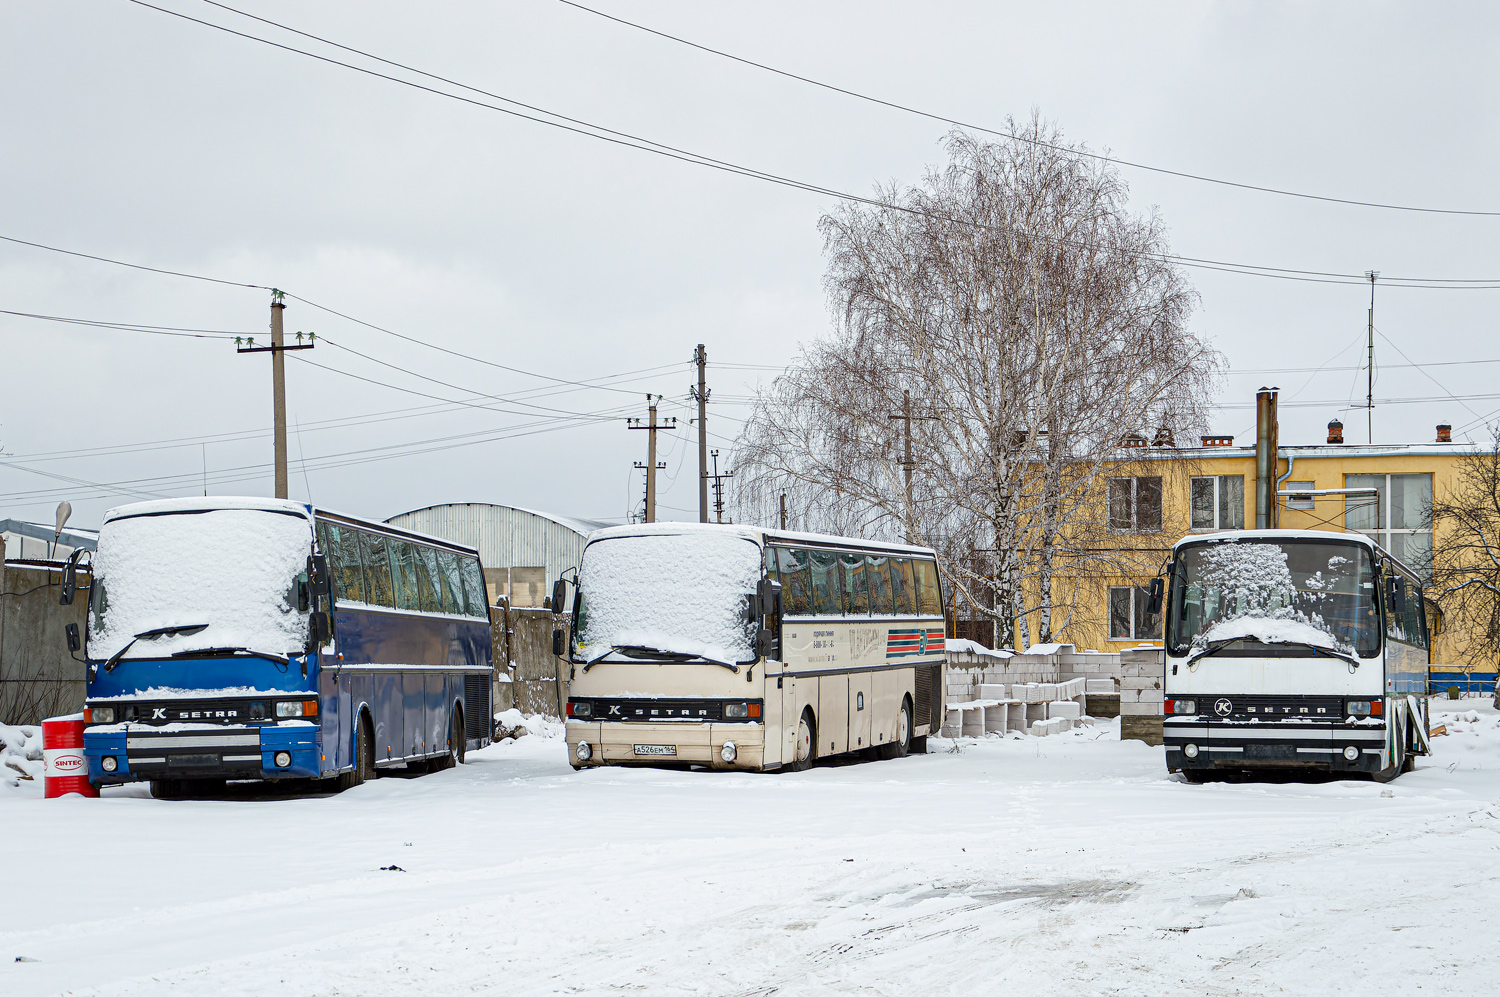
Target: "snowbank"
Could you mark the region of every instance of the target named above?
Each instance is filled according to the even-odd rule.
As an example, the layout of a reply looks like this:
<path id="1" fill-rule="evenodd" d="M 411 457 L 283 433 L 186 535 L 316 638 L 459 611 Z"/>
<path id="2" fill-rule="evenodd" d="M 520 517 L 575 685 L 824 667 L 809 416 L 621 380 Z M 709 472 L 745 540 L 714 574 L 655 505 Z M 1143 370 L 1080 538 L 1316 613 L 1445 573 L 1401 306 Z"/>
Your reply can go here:
<path id="1" fill-rule="evenodd" d="M 946 650 L 950 652 L 965 653 L 1002 659 L 1013 657 L 1013 651 L 990 649 L 975 641 L 958 638 L 948 638 L 945 644 Z"/>
<path id="2" fill-rule="evenodd" d="M 40 726 L 15 726 L 0 724 L 0 788 L 17 789 L 23 781 L 41 781 L 44 769 L 42 749 L 42 736 Z"/>
<path id="3" fill-rule="evenodd" d="M 517 730 L 542 738 L 560 738 L 565 734 L 564 724 L 556 719 L 540 715 L 524 714 L 519 710 L 513 708 L 493 715 L 497 732 L 508 732 L 501 736 L 514 737 Z"/>
<path id="4" fill-rule="evenodd" d="M 1330 634 L 1308 623 L 1298 620 L 1261 617 L 1241 617 L 1217 622 L 1193 640 L 1194 644 L 1200 648 L 1217 641 L 1250 638 L 1266 643 L 1303 643 L 1335 650 L 1348 651 L 1347 646 L 1341 647 Z"/>

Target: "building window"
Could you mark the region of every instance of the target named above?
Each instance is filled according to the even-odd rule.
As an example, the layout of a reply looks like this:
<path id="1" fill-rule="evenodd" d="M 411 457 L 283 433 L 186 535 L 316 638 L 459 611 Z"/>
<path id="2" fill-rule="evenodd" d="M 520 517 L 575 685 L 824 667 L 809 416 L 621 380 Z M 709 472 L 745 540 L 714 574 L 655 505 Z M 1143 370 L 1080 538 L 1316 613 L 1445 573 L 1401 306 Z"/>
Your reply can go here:
<path id="1" fill-rule="evenodd" d="M 1366 534 L 1402 562 L 1424 576 L 1430 576 L 1432 537 L 1430 517 L 1432 497 L 1432 475 L 1424 474 L 1350 474 L 1345 476 L 1345 488 L 1376 488 L 1378 501 L 1367 495 L 1346 495 L 1344 528 Z"/>
<path id="2" fill-rule="evenodd" d="M 1191 529 L 1196 530 L 1215 530 L 1244 529 L 1244 475 L 1221 475 L 1191 478 Z"/>
<path id="3" fill-rule="evenodd" d="M 1149 589 L 1144 586 L 1121 586 L 1109 588 L 1109 639 L 1160 640 L 1161 614 L 1149 614 L 1147 610 L 1149 605 Z"/>
<path id="4" fill-rule="evenodd" d="M 1159 532 L 1162 527 L 1162 486 L 1160 477 L 1108 478 L 1108 506 L 1109 528 L 1114 531 L 1129 532 Z"/>
<path id="5" fill-rule="evenodd" d="M 1315 499 L 1311 496 L 1305 498 L 1286 496 L 1285 507 L 1290 510 L 1315 510 Z M 1284 483 L 1284 490 L 1291 491 L 1313 491 L 1315 486 L 1314 481 L 1290 481 Z"/>

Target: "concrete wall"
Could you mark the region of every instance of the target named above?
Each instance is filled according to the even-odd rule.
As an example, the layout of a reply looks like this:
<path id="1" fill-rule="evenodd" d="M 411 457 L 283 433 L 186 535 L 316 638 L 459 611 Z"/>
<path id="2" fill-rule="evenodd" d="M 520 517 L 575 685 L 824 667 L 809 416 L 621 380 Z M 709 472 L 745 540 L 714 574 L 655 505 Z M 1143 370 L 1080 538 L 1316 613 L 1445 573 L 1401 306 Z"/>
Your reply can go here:
<path id="1" fill-rule="evenodd" d="M 1062 645 L 1056 652 L 1045 654 L 1016 654 L 1005 658 L 961 652 L 949 652 L 946 678 L 947 702 L 962 702 L 979 698 L 980 684 L 1051 683 L 1075 678 L 1102 679 L 1114 680 L 1117 690 L 1120 685 L 1120 655 L 1104 653 L 1079 653 L 1070 645 Z"/>
<path id="2" fill-rule="evenodd" d="M 5 566 L 0 571 L 0 676 L 0 723 L 33 724 L 49 716 L 81 711 L 85 695 L 85 664 L 72 659 L 66 647 L 64 629 L 68 623 L 77 623 L 82 631 L 86 618 L 88 574 L 80 572 L 78 593 L 72 606 L 59 605 L 61 563 L 51 562 L 2 562 Z"/>
<path id="3" fill-rule="evenodd" d="M 1154 649 L 1126 650 L 1120 653 L 1121 717 L 1121 738 L 1141 740 L 1154 745 L 1161 745 L 1163 738 L 1163 711 L 1165 667 L 1163 651 Z"/>

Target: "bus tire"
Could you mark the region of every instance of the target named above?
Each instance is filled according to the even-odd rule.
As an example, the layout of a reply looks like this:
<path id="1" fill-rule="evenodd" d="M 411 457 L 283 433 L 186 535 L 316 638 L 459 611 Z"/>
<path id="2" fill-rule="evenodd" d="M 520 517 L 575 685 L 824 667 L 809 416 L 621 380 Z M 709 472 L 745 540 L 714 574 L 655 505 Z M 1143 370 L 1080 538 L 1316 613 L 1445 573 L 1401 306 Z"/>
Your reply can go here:
<path id="1" fill-rule="evenodd" d="M 788 767 L 793 771 L 805 771 L 811 767 L 816 758 L 816 724 L 810 709 L 805 709 L 798 721 L 792 761 Z"/>
<path id="2" fill-rule="evenodd" d="M 462 709 L 462 705 L 456 705 L 454 710 L 450 733 L 449 757 L 453 763 L 461 765 L 466 763 L 466 734 Z"/>
<path id="3" fill-rule="evenodd" d="M 909 753 L 911 745 L 912 711 L 909 699 L 903 699 L 898 715 L 896 736 L 892 741 L 878 746 L 877 750 L 879 759 L 892 760 L 904 757 Z"/>
<path id="4" fill-rule="evenodd" d="M 1377 782 L 1386 783 L 1393 781 L 1405 770 L 1406 755 L 1405 746 L 1406 739 L 1404 725 L 1396 727 L 1395 733 L 1395 748 L 1391 763 L 1388 767 L 1378 772 L 1372 773 L 1372 779 Z"/>
<path id="5" fill-rule="evenodd" d="M 351 770 L 340 776 L 340 790 L 351 789 L 375 778 L 373 737 L 370 727 L 368 714 L 361 713 L 357 725 Z"/>
<path id="6" fill-rule="evenodd" d="M 913 738 L 910 745 L 909 754 L 923 754 L 927 753 L 927 736 L 923 736 Z"/>
<path id="7" fill-rule="evenodd" d="M 188 798 L 185 780 L 177 779 L 162 778 L 150 780 L 150 791 L 153 798 L 161 800 L 180 800 Z"/>

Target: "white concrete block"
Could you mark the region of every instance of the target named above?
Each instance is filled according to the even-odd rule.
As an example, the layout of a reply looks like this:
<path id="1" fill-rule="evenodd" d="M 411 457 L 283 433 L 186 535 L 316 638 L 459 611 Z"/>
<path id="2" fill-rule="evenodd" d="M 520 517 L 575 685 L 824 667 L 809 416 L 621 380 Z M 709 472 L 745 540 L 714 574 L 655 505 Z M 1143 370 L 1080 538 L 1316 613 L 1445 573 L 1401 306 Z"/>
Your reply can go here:
<path id="1" fill-rule="evenodd" d="M 1025 716 L 1028 723 L 1034 722 L 1047 719 L 1047 703 L 1027 703 L 1025 706 Z"/>
<path id="2" fill-rule="evenodd" d="M 1117 691 L 1115 683 L 1112 679 L 1088 679 L 1085 690 L 1086 694 L 1113 694 Z"/>
<path id="3" fill-rule="evenodd" d="M 979 690 L 979 695 L 981 699 L 993 699 L 1000 700 L 1007 699 L 1007 687 L 1003 684 L 993 684 L 985 683 L 980 685 Z"/>
<path id="4" fill-rule="evenodd" d="M 1058 698 L 1056 683 L 1039 683 L 1039 689 L 1040 701 L 1045 702 L 1050 702 Z"/>
<path id="5" fill-rule="evenodd" d="M 1027 729 L 1027 705 L 1013 700 L 1007 704 L 1007 729 L 1024 733 Z"/>
<path id="6" fill-rule="evenodd" d="M 946 710 L 944 722 L 940 731 L 940 736 L 952 738 L 957 737 L 961 734 L 962 716 L 962 711 L 956 710 L 950 707 Z"/>
<path id="7" fill-rule="evenodd" d="M 1065 718 L 1071 720 L 1082 716 L 1082 708 L 1075 702 L 1071 700 L 1060 700 L 1048 704 L 1048 719 Z"/>
<path id="8" fill-rule="evenodd" d="M 1027 683 L 1023 688 L 1022 694 L 1013 698 L 1019 698 L 1024 702 L 1030 704 L 1049 702 L 1049 698 L 1044 698 L 1043 687 L 1040 683 Z"/>
<path id="9" fill-rule="evenodd" d="M 1008 704 L 1001 703 L 984 708 L 984 729 L 986 733 L 1005 734 L 1008 728 Z"/>
<path id="10" fill-rule="evenodd" d="M 983 737 L 985 733 L 985 708 L 970 708 L 963 710 L 962 733 L 964 737 Z"/>

